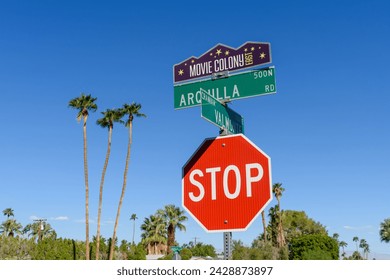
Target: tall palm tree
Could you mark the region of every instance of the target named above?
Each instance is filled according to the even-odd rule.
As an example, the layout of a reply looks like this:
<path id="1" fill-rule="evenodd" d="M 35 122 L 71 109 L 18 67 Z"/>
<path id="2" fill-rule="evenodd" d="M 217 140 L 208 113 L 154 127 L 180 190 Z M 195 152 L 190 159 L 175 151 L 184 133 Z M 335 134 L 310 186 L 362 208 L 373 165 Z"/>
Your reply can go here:
<path id="1" fill-rule="evenodd" d="M 130 220 L 133 220 L 133 232 L 132 241 L 132 245 L 134 245 L 135 228 L 135 220 L 138 219 L 137 215 L 134 213 L 133 213 L 130 218 Z"/>
<path id="2" fill-rule="evenodd" d="M 127 151 L 125 168 L 124 172 L 122 190 L 118 206 L 114 228 L 112 240 L 115 240 L 117 228 L 119 220 L 121 208 L 126 189 L 127 179 L 128 168 L 130 156 L 132 140 L 132 129 L 134 117 L 146 117 L 146 115 L 140 112 L 141 108 L 141 104 L 138 104 L 134 102 L 130 104 L 124 104 L 122 108 L 122 113 L 125 117 L 126 114 L 128 117 L 127 121 L 125 122 L 125 126 L 128 127 L 128 144 Z M 113 242 L 110 249 L 110 260 L 112 260 L 113 256 L 114 249 L 115 247 Z"/>
<path id="3" fill-rule="evenodd" d="M 7 217 L 8 220 L 9 218 L 14 216 L 14 210 L 11 208 L 7 208 L 3 210 L 3 211 L 4 216 L 8 216 Z"/>
<path id="4" fill-rule="evenodd" d="M 367 260 L 368 258 L 369 246 L 366 240 L 365 239 L 361 239 L 360 242 L 359 247 L 363 250 L 363 254 L 362 255 L 366 257 Z"/>
<path id="5" fill-rule="evenodd" d="M 353 242 L 357 243 L 356 244 L 356 250 L 358 253 L 358 244 L 359 238 L 356 236 L 353 237 Z"/>
<path id="6" fill-rule="evenodd" d="M 120 122 L 122 117 L 121 111 L 108 109 L 104 112 L 102 112 L 103 117 L 97 120 L 97 124 L 103 128 L 108 128 L 108 139 L 107 150 L 101 178 L 99 193 L 98 216 L 97 226 L 96 245 L 96 260 L 100 259 L 99 258 L 100 237 L 101 215 L 102 204 L 103 196 L 103 189 L 105 177 L 106 172 L 109 160 L 111 149 L 112 133 L 114 125 L 114 122 Z"/>
<path id="7" fill-rule="evenodd" d="M 390 241 L 390 218 L 386 219 L 380 224 L 380 230 L 379 235 L 380 233 L 380 238 L 381 242 L 384 242 L 389 243 Z"/>
<path id="8" fill-rule="evenodd" d="M 279 247 L 284 247 L 286 243 L 285 240 L 283 229 L 282 220 L 281 210 L 280 203 L 280 199 L 282 195 L 285 190 L 282 186 L 282 183 L 276 183 L 272 185 L 272 190 L 277 200 L 278 204 L 278 215 L 279 219 L 278 228 L 278 234 L 277 243 Z"/>
<path id="9" fill-rule="evenodd" d="M 77 119 L 80 122 L 81 119 L 83 119 L 83 144 L 84 156 L 83 154 L 84 162 L 84 167 L 85 189 L 85 205 L 86 239 L 86 259 L 89 260 L 89 194 L 88 173 L 87 150 L 87 120 L 89 115 L 89 111 L 97 111 L 97 106 L 94 102 L 98 99 L 86 94 L 82 93 L 81 96 L 70 100 L 68 106 L 74 109 L 78 110 Z"/>
<path id="10" fill-rule="evenodd" d="M 171 249 L 171 248 L 175 243 L 175 233 L 176 229 L 183 231 L 187 230 L 186 229 L 185 225 L 182 223 L 184 222 L 188 219 L 184 211 L 172 204 L 169 205 L 166 205 L 163 209 L 159 209 L 157 212 L 158 215 L 161 215 L 166 223 L 167 229 L 168 238 L 167 243 L 168 248 L 168 253 L 170 253 Z"/>
<path id="11" fill-rule="evenodd" d="M 343 253 L 342 252 L 342 257 L 346 256 L 345 255 L 345 251 L 344 248 L 348 245 L 345 241 L 341 241 L 340 240 L 339 245 L 342 249 Z"/>
<path id="12" fill-rule="evenodd" d="M 268 216 L 270 220 L 267 228 L 269 236 L 270 239 L 273 245 L 277 246 L 278 244 L 278 235 L 279 227 L 278 210 L 278 205 L 273 206 L 275 207 L 270 207 Z"/>
<path id="13" fill-rule="evenodd" d="M 367 244 L 366 242 L 363 246 L 363 252 L 365 255 L 366 259 L 368 259 L 368 253 L 370 253 L 370 250 L 368 242 Z"/>
<path id="14" fill-rule="evenodd" d="M 265 214 L 264 209 L 261 213 L 262 219 L 263 230 L 263 234 L 264 242 L 267 242 L 267 236 L 266 227 Z"/>

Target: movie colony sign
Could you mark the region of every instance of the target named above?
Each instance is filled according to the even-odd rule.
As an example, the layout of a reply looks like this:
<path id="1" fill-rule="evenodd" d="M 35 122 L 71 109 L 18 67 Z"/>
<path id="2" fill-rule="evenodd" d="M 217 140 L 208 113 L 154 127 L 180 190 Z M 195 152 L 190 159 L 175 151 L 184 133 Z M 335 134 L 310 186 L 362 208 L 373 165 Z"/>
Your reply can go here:
<path id="1" fill-rule="evenodd" d="M 174 83 L 184 82 L 190 80 L 201 78 L 216 73 L 227 71 L 231 71 L 243 69 L 272 62 L 271 61 L 270 44 L 266 43 L 248 42 L 236 49 L 220 44 L 217 45 L 202 55 L 198 58 L 192 57 L 178 64 L 175 64 L 173 68 L 174 76 Z"/>

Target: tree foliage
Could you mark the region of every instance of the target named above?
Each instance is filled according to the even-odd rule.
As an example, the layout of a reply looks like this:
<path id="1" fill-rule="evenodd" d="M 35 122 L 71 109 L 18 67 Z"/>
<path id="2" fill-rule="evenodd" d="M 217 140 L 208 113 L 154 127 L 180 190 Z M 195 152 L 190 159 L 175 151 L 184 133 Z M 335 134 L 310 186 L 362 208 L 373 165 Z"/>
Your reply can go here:
<path id="1" fill-rule="evenodd" d="M 290 259 L 295 260 L 306 260 L 310 259 L 315 260 L 327 260 L 325 259 L 333 260 L 337 260 L 339 257 L 339 249 L 338 244 L 336 240 L 326 235 L 322 234 L 306 234 L 294 238 L 290 241 L 289 245 Z"/>
<path id="2" fill-rule="evenodd" d="M 193 256 L 205 257 L 209 256 L 210 257 L 216 257 L 217 254 L 216 253 L 214 246 L 213 246 L 209 244 L 203 244 L 202 242 L 198 242 L 195 246 L 189 248 L 191 251 Z"/>
<path id="3" fill-rule="evenodd" d="M 191 259 L 193 255 L 192 251 L 188 248 L 183 248 L 180 252 L 181 259 L 184 260 L 189 260 Z"/>
<path id="4" fill-rule="evenodd" d="M 235 260 L 284 260 L 288 259 L 288 254 L 287 247 L 278 248 L 278 247 L 273 245 L 271 242 L 267 242 L 259 238 L 253 241 L 251 247 L 244 246 L 241 240 L 233 240 L 233 244 L 232 259 Z"/>
<path id="5" fill-rule="evenodd" d="M 327 231 L 325 227 L 321 224 L 308 217 L 304 211 L 284 210 L 282 215 L 283 219 L 283 227 L 285 234 L 287 242 L 288 243 L 293 239 L 302 235 L 315 234 L 327 235 Z"/>
<path id="6" fill-rule="evenodd" d="M 23 233 L 28 234 L 29 238 L 30 237 L 37 242 L 43 239 L 49 238 L 54 239 L 58 236 L 57 235 L 55 231 L 51 226 L 49 223 L 39 221 L 35 221 L 34 223 L 29 224 L 24 227 L 23 232 Z"/>
<path id="7" fill-rule="evenodd" d="M 31 240 L 29 240 L 17 237 L 16 238 L 12 238 L 5 236 L 0 235 L 0 260 L 30 260 L 31 258 L 31 253 L 34 248 L 35 243 Z"/>
<path id="8" fill-rule="evenodd" d="M 10 219 L 8 218 L 7 220 L 3 222 L 0 226 L 0 233 L 4 234 L 2 235 L 13 237 L 17 235 L 22 233 L 22 225 L 14 219 Z"/>
<path id="9" fill-rule="evenodd" d="M 390 241 L 390 218 L 386 219 L 380 224 L 380 229 L 379 233 L 381 242 L 384 242 L 389 243 Z"/>
<path id="10" fill-rule="evenodd" d="M 166 226 L 167 238 L 168 253 L 169 253 L 171 249 L 169 248 L 174 245 L 175 245 L 176 240 L 175 239 L 175 233 L 177 228 L 181 231 L 185 231 L 186 229 L 184 222 L 188 219 L 186 215 L 185 214 L 184 210 L 182 210 L 178 207 L 172 204 L 168 205 L 167 205 L 162 209 L 157 210 L 157 211 L 156 215 L 160 216 L 163 220 Z"/>
<path id="11" fill-rule="evenodd" d="M 167 232 L 165 222 L 161 216 L 157 215 L 151 215 L 145 218 L 143 224 L 141 225 L 142 235 L 141 233 L 142 243 L 147 249 L 147 254 L 157 254 L 157 250 L 160 244 L 167 244 Z"/>

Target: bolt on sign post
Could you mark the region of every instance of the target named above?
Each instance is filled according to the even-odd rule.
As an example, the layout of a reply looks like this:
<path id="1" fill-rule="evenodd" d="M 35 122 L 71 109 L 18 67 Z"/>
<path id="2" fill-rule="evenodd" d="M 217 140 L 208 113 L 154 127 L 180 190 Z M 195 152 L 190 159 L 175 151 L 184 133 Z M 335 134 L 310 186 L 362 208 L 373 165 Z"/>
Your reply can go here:
<path id="1" fill-rule="evenodd" d="M 272 199 L 271 168 L 270 158 L 265 153 L 242 134 L 235 134 L 226 136 L 206 139 L 204 141 L 183 167 L 182 188 L 182 200 L 183 206 L 190 214 L 206 231 L 211 232 L 245 231 Z"/>

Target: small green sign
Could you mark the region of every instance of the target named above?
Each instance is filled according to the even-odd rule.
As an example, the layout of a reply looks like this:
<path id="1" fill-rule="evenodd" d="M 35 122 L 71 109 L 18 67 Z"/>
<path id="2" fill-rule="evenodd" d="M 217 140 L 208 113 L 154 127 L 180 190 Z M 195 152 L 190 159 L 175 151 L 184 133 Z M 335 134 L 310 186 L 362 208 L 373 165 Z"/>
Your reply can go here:
<path id="1" fill-rule="evenodd" d="M 175 252 L 179 253 L 182 249 L 182 247 L 178 246 L 171 246 L 172 251 Z"/>
<path id="2" fill-rule="evenodd" d="M 174 86 L 174 109 L 181 109 L 196 106 L 200 106 L 202 103 L 202 92 L 205 91 L 216 99 L 219 100 L 229 99 L 231 100 L 276 93 L 275 74 L 275 67 L 269 67 L 229 76 L 228 78 L 224 78 L 212 80 L 199 81 L 197 82 Z"/>
<path id="3" fill-rule="evenodd" d="M 214 97 L 208 94 L 205 90 L 201 89 L 202 95 L 202 103 L 201 116 L 217 126 L 222 129 L 226 129 L 228 131 L 233 134 L 244 133 L 244 121 L 241 115 L 240 115 L 231 109 L 224 105 Z"/>

